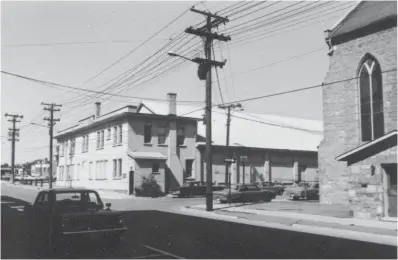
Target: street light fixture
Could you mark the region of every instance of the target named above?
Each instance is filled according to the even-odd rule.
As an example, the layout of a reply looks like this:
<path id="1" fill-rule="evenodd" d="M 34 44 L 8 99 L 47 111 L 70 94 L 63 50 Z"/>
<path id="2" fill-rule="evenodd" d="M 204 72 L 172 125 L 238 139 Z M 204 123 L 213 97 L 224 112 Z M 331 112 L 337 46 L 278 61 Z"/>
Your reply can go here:
<path id="1" fill-rule="evenodd" d="M 179 57 L 192 62 L 196 62 L 195 61 L 186 57 L 173 52 L 168 52 L 168 55 L 172 57 Z"/>

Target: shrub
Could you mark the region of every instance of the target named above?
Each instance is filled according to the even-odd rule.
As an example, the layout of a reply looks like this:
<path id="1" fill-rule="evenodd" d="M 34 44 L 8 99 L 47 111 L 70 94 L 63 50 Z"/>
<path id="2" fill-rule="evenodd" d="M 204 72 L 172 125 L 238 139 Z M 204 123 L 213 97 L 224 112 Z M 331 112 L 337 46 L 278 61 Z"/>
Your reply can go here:
<path id="1" fill-rule="evenodd" d="M 157 182 L 153 175 L 149 175 L 151 176 L 142 176 L 142 181 L 140 185 L 136 187 L 135 188 L 135 195 L 137 196 L 150 197 L 159 197 L 164 195 L 159 184 Z"/>

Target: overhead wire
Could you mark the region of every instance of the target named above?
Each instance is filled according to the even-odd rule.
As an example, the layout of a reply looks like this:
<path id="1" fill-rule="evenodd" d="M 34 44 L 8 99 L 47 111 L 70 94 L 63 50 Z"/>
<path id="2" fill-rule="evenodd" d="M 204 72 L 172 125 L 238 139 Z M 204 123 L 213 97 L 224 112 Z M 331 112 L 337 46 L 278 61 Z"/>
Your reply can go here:
<path id="1" fill-rule="evenodd" d="M 260 34 L 255 34 L 257 35 L 247 37 L 243 35 L 252 31 L 249 30 L 241 33 L 235 35 L 239 35 L 239 36 L 234 43 L 238 43 L 244 40 L 248 40 L 256 38 L 257 40 L 260 36 L 274 32 L 278 32 L 283 29 L 287 28 L 291 28 L 293 26 L 316 19 L 321 17 L 324 18 L 326 14 L 327 15 L 329 14 L 333 14 L 337 11 L 343 10 L 347 8 L 348 7 L 346 3 L 339 6 L 337 7 L 343 7 L 336 10 L 334 10 L 327 12 L 325 12 L 329 10 L 323 10 L 318 12 L 318 14 L 321 13 L 323 14 L 313 17 L 311 17 L 305 20 L 301 19 L 306 17 L 301 17 L 298 19 L 290 21 L 286 21 L 285 23 L 279 24 L 275 26 L 262 31 Z M 277 27 L 287 24 L 289 25 L 279 28 Z M 255 30 L 261 29 L 263 27 L 259 27 Z M 268 24 L 275 23 L 273 22 L 272 22 Z"/>

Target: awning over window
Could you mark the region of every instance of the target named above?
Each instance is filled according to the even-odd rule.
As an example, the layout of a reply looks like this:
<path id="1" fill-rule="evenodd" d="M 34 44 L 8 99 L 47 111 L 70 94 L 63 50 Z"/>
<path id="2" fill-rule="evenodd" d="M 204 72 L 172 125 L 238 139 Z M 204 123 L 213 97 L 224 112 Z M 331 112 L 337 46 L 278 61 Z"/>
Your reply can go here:
<path id="1" fill-rule="evenodd" d="M 128 152 L 128 155 L 133 158 L 136 159 L 144 159 L 161 160 L 167 160 L 167 156 L 165 156 L 159 152 Z"/>
<path id="2" fill-rule="evenodd" d="M 344 153 L 335 158 L 337 159 L 335 160 L 341 161 L 345 161 L 349 162 L 350 161 L 355 157 L 361 157 L 362 159 L 367 158 L 384 150 L 397 146 L 397 130 L 395 130 L 385 135 L 373 140 L 358 147 L 354 149 Z"/>

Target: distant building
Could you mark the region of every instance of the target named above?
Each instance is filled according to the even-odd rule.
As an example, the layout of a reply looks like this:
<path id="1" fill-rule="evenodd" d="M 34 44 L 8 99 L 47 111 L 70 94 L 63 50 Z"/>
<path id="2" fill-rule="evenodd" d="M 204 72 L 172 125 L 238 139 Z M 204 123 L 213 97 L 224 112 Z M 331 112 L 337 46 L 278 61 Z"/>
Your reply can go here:
<path id="1" fill-rule="evenodd" d="M 50 165 L 46 158 L 45 160 L 37 160 L 35 164 L 31 165 L 31 169 L 30 172 L 31 176 L 35 176 L 48 177 L 49 175 L 49 169 Z"/>
<path id="2" fill-rule="evenodd" d="M 352 216 L 361 218 L 396 217 L 397 213 L 397 32 L 397 1 L 361 1 L 331 29 L 326 31 L 326 38 L 330 51 L 330 67 L 325 79 L 323 90 L 323 104 L 324 138 L 319 149 L 320 181 L 320 197 L 321 203 L 330 204 L 350 204 Z"/>
<path id="3" fill-rule="evenodd" d="M 323 137 L 322 121 L 271 115 L 243 113 L 232 112 L 230 132 L 230 148 L 226 150 L 226 126 L 227 116 L 224 110 L 213 108 L 212 119 L 213 182 L 225 183 L 225 158 L 236 158 L 236 163 L 231 164 L 229 171 L 232 183 L 245 183 L 261 181 L 283 181 L 288 182 L 317 181 L 318 162 L 317 147 Z M 205 143 L 206 125 L 199 121 L 195 155 L 193 158 L 186 158 L 186 163 L 194 164 L 191 168 L 187 166 L 184 175 L 185 179 L 206 180 Z M 205 111 L 196 107 L 185 105 L 178 105 L 178 114 L 202 118 Z M 146 101 L 145 105 L 153 114 L 164 114 L 167 109 L 167 104 Z"/>

